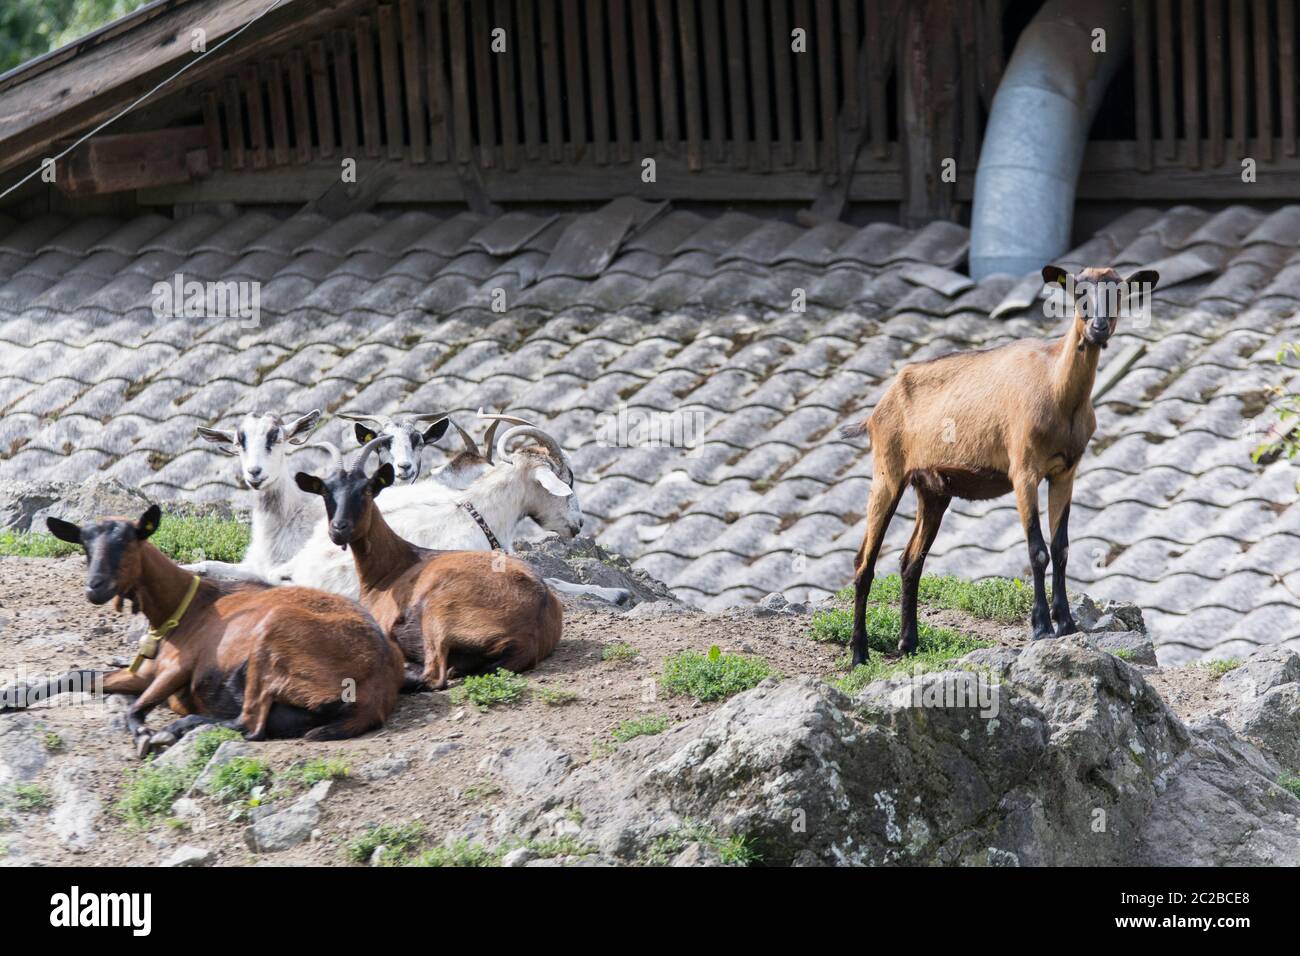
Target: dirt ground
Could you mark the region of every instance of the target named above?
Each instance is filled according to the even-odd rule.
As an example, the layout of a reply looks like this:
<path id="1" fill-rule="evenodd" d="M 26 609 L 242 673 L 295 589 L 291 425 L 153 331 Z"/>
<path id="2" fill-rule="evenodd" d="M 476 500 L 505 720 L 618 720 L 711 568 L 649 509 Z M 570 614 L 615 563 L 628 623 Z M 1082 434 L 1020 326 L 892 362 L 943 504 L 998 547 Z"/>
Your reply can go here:
<path id="1" fill-rule="evenodd" d="M 452 706 L 447 692 L 405 695 L 384 730 L 343 742 L 276 741 L 254 745 L 275 772 L 308 758 L 336 758 L 348 764 L 350 776 L 337 782 L 325 804 L 320 836 L 282 853 L 255 854 L 243 845 L 244 820 L 230 820 L 231 807 L 203 797 L 207 827 L 200 832 L 179 831 L 161 822 L 142 832 L 117 819 L 111 808 L 122 792 L 125 769 L 139 765 L 123 724 L 124 700 L 41 707 L 26 713 L 62 741 L 32 782 L 47 785 L 70 760 L 89 767 L 86 786 L 104 805 L 92 851 L 73 851 L 50 832 L 47 811 L 0 810 L 0 862 L 12 865 L 107 864 L 156 865 L 182 844 L 211 848 L 217 865 L 351 865 L 344 846 L 372 824 L 422 822 L 430 846 L 448 836 L 483 834 L 500 801 L 514 799 L 507 789 L 478 796 L 495 781 L 480 765 L 501 747 L 542 735 L 566 750 L 577 764 L 601 757 L 613 743 L 609 732 L 626 719 L 660 714 L 677 723 L 719 706 L 666 695 L 656 687 L 665 657 L 689 649 L 704 651 L 716 643 L 723 651 L 761 654 L 779 673 L 834 676 L 844 649 L 808 638 L 809 615 L 757 616 L 753 611 L 632 618 L 613 610 L 568 606 L 564 636 L 554 655 L 527 676 L 531 688 L 573 691 L 578 699 L 565 706 L 548 706 L 532 691 L 521 702 L 480 712 L 471 705 Z M 88 604 L 82 594 L 84 559 L 0 559 L 0 676 L 7 682 L 15 672 L 54 673 L 80 666 L 102 667 L 129 654 L 130 615 Z M 1201 668 L 1152 675 L 1157 686 L 1182 714 L 1209 700 L 1210 679 Z M 978 621 L 958 612 L 923 610 L 924 619 L 1009 645 L 1025 643 L 1025 628 Z M 406 769 L 386 779 L 366 781 L 362 772 L 368 764 L 392 756 L 410 761 Z M 631 662 L 602 661 L 602 650 L 623 642 L 641 653 Z M 150 722 L 160 727 L 171 715 L 160 708 Z"/>

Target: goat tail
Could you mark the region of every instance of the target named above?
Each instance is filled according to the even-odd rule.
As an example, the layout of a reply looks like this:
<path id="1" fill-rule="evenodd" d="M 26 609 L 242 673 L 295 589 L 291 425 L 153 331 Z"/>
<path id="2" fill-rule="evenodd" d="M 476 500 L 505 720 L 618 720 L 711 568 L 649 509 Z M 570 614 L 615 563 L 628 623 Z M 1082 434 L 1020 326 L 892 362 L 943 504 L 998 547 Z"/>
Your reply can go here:
<path id="1" fill-rule="evenodd" d="M 839 433 L 842 438 L 849 439 L 861 438 L 865 436 L 868 440 L 868 447 L 870 447 L 870 433 L 869 428 L 871 416 L 869 414 L 866 418 L 859 422 L 841 427 Z"/>

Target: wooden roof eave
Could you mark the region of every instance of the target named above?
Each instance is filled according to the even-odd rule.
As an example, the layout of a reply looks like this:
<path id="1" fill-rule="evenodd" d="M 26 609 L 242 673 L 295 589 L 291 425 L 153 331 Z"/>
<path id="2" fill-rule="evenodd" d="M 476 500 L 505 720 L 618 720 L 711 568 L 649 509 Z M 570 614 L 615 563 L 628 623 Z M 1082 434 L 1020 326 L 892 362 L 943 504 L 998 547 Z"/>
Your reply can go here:
<path id="1" fill-rule="evenodd" d="M 78 42 L 7 73 L 0 89 L 0 172 L 41 159 L 53 152 L 55 142 L 65 140 L 110 117 L 196 56 L 190 49 L 194 29 L 204 29 L 208 49 L 265 11 L 272 0 L 162 0 L 110 25 Z M 327 23 L 364 5 L 370 0 L 285 0 L 240 38 L 187 71 L 174 87 L 159 92 L 160 96 L 213 77 L 237 61 L 294 38 L 307 22 Z"/>

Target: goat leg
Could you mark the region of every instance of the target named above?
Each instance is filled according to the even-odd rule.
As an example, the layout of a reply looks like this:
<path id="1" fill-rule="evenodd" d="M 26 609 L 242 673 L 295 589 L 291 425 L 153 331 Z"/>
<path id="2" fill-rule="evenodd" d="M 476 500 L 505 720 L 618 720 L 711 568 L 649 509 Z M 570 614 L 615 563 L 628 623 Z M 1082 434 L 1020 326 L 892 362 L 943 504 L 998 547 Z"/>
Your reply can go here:
<path id="1" fill-rule="evenodd" d="M 1049 512 L 1052 528 L 1051 558 L 1053 569 L 1052 594 L 1052 615 L 1056 624 L 1056 636 L 1063 636 L 1077 632 L 1077 627 L 1070 610 L 1066 582 L 1066 568 L 1068 560 L 1068 526 L 1072 480 L 1063 479 L 1049 484 Z"/>
<path id="2" fill-rule="evenodd" d="M 952 498 L 926 491 L 917 483 L 917 512 L 913 535 L 901 558 L 901 632 L 897 650 L 908 655 L 916 653 L 918 641 L 918 603 L 919 585 L 925 560 L 938 532 L 944 514 Z"/>
<path id="3" fill-rule="evenodd" d="M 1036 640 L 1053 636 L 1053 632 L 1046 591 L 1045 574 L 1049 561 L 1049 552 L 1042 534 L 1038 503 L 1038 481 L 1012 476 L 1018 507 L 1026 537 L 1029 561 L 1033 576 L 1034 599 L 1032 613 L 1032 638 Z"/>

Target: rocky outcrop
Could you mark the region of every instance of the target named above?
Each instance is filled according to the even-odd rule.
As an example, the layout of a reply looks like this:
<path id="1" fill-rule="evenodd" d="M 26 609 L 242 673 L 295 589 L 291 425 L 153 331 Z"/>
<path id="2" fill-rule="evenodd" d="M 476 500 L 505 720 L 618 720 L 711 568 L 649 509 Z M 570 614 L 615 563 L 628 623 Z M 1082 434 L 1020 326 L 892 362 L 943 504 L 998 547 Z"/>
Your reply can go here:
<path id="1" fill-rule="evenodd" d="M 94 480 L 83 483 L 7 479 L 0 482 L 0 528 L 16 531 L 45 531 L 45 517 L 53 515 L 77 523 L 84 523 L 109 515 L 136 516 L 149 507 L 152 502 L 139 491 L 128 488 L 115 479 Z M 168 513 L 213 514 L 228 518 L 234 511 L 230 507 L 218 505 L 195 506 L 177 502 L 167 504 Z"/>
<path id="2" fill-rule="evenodd" d="M 543 576 L 573 583 L 628 590 L 631 604 L 664 601 L 677 605 L 682 604 L 667 586 L 641 569 L 635 568 L 624 558 L 601 547 L 590 536 L 566 540 L 553 535 L 536 542 L 517 541 L 515 546 L 518 556 L 536 568 Z"/>
<path id="3" fill-rule="evenodd" d="M 1223 702 L 1219 713 L 1228 726 L 1255 743 L 1283 768 L 1293 773 L 1300 772 L 1300 654 L 1282 646 L 1273 646 L 1257 652 L 1221 678 L 1217 688 Z"/>
<path id="4" fill-rule="evenodd" d="M 1079 636 L 975 653 L 959 669 L 873 683 L 852 699 L 812 676 L 766 682 L 710 714 L 629 746 L 569 774 L 543 797 L 519 810 L 503 811 L 493 825 L 499 833 L 549 839 L 559 822 L 603 854 L 629 863 L 646 857 L 657 840 L 689 825 L 744 838 L 771 864 L 1120 865 L 1300 865 L 1300 801 L 1277 784 L 1277 764 L 1218 718 L 1183 724 L 1132 665 Z"/>

